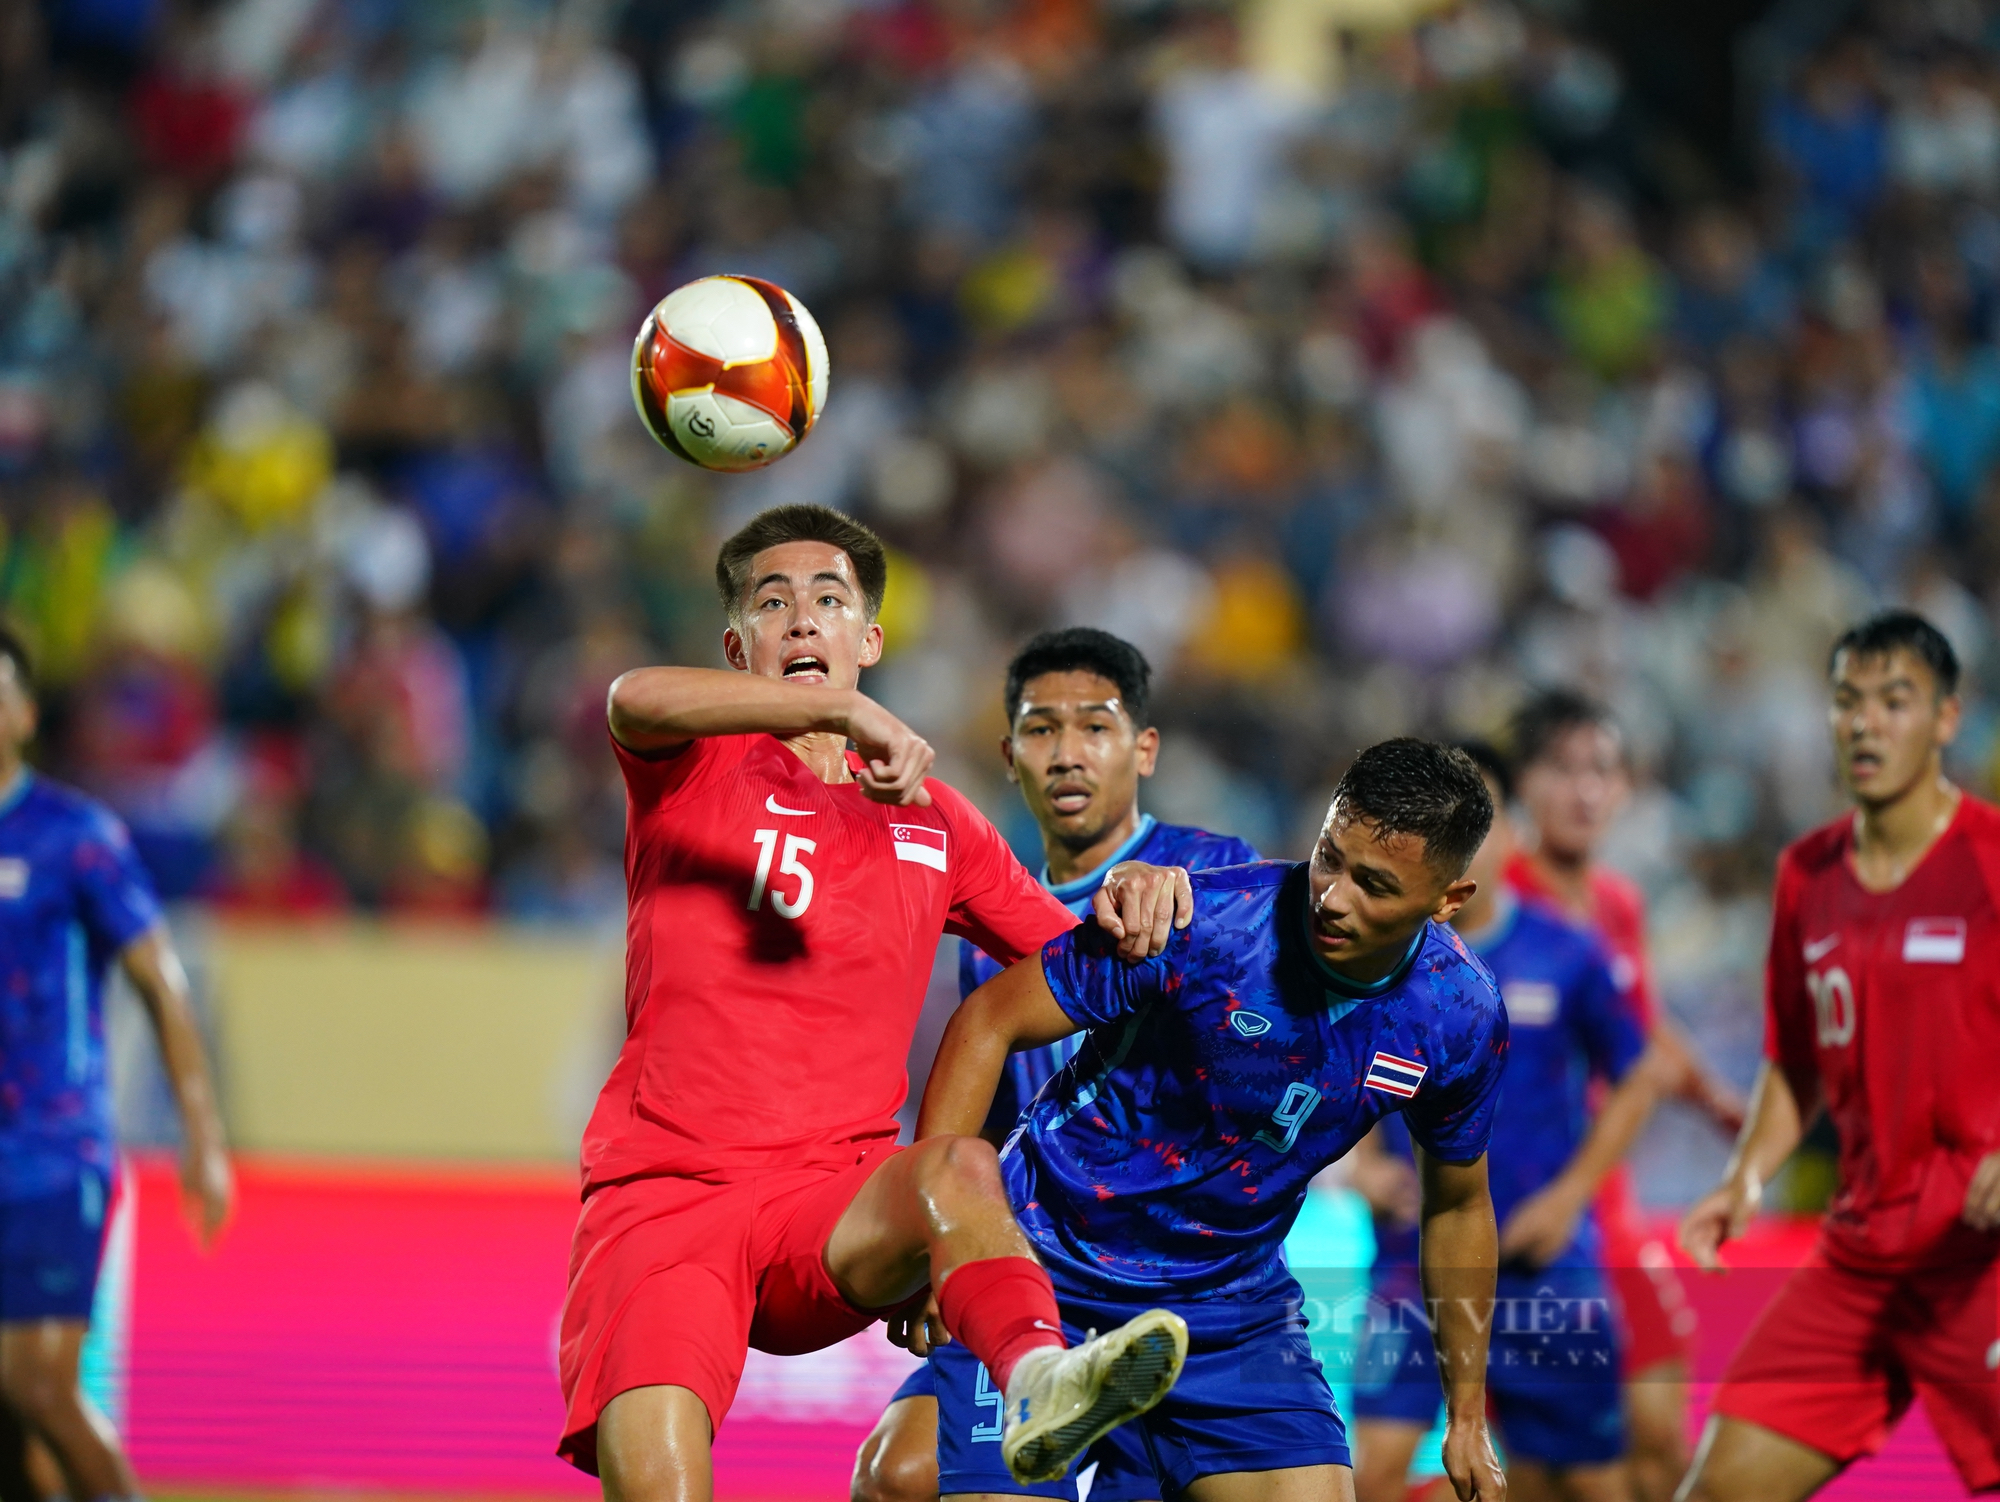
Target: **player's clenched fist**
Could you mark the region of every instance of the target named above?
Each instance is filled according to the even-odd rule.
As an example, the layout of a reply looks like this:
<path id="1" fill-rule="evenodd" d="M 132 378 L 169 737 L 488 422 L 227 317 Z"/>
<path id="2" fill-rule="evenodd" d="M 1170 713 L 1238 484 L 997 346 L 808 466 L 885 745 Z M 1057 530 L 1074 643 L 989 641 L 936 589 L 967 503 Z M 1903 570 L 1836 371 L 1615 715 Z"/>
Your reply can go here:
<path id="1" fill-rule="evenodd" d="M 1142 960 L 1163 953 L 1175 929 L 1186 928 L 1192 919 L 1193 903 L 1190 875 L 1182 866 L 1160 867 L 1133 860 L 1114 866 L 1093 898 L 1093 912 L 1101 928 L 1118 940 L 1118 957 L 1128 961 Z"/>
<path id="2" fill-rule="evenodd" d="M 1741 1236 L 1761 1203 L 1761 1188 L 1754 1180 L 1735 1174 L 1689 1209 L 1679 1228 L 1679 1241 L 1684 1251 L 1705 1271 L 1719 1271 L 1721 1267 L 1718 1254 L 1722 1245 Z"/>
<path id="3" fill-rule="evenodd" d="M 1449 1424 L 1441 1447 L 1442 1464 L 1459 1502 L 1503 1502 L 1507 1494 L 1507 1481 L 1493 1448 L 1488 1430 L 1484 1422 Z"/>
<path id="4" fill-rule="evenodd" d="M 854 693 L 845 728 L 865 764 L 856 776 L 864 795 L 874 801 L 895 805 L 929 806 L 931 800 L 922 783 L 936 756 L 931 746 L 894 715 L 865 695 Z"/>

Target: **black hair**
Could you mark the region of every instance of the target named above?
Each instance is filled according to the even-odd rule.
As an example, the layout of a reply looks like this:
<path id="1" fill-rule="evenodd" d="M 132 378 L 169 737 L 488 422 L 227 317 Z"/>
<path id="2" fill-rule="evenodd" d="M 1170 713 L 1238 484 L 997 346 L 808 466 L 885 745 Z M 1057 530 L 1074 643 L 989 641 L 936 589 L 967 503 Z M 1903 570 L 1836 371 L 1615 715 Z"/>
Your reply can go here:
<path id="1" fill-rule="evenodd" d="M 1511 800 L 1514 794 L 1514 779 L 1511 765 L 1494 744 L 1484 739 L 1474 738 L 1458 741 L 1455 748 L 1464 753 L 1498 790 L 1502 801 Z"/>
<path id="2" fill-rule="evenodd" d="M 1008 667 L 1004 694 L 1009 723 L 1018 714 L 1027 683 L 1048 673 L 1079 671 L 1093 673 L 1116 685 L 1122 703 L 1135 728 L 1147 726 L 1151 671 L 1147 658 L 1135 646 L 1110 633 L 1091 627 L 1072 627 L 1044 632 L 1031 639 L 1015 654 Z"/>
<path id="3" fill-rule="evenodd" d="M 1556 688 L 1537 693 L 1517 710 L 1511 722 L 1510 735 L 1514 769 L 1525 769 L 1540 760 L 1564 734 L 1581 727 L 1602 727 L 1616 732 L 1617 723 L 1609 708 L 1599 701 L 1574 689 Z"/>
<path id="4" fill-rule="evenodd" d="M 32 663 L 26 647 L 21 638 L 4 625 L 0 625 L 0 658 L 4 658 L 13 664 L 16 679 L 25 694 L 32 699 L 35 693 L 35 684 Z"/>
<path id="5" fill-rule="evenodd" d="M 750 574 L 755 557 L 764 550 L 787 543 L 804 541 L 821 542 L 844 551 L 850 559 L 871 620 L 879 615 L 887 585 L 887 554 L 881 539 L 868 527 L 841 512 L 815 504 L 793 504 L 770 508 L 755 516 L 720 547 L 716 564 L 716 583 L 725 609 L 732 621 L 738 620 L 752 582 Z"/>
<path id="6" fill-rule="evenodd" d="M 1416 836 L 1424 841 L 1426 860 L 1456 880 L 1462 875 L 1489 832 L 1495 815 L 1494 803 L 1476 762 L 1463 750 L 1411 737 L 1400 737 L 1378 743 L 1362 751 L 1339 780 L 1332 800 L 1347 816 L 1373 825 L 1379 833 Z"/>
<path id="7" fill-rule="evenodd" d="M 1935 680 L 1941 697 L 1956 693 L 1960 671 L 1958 657 L 1947 638 L 1923 616 L 1905 609 L 1890 609 L 1849 627 L 1834 644 L 1828 659 L 1829 675 L 1833 674 L 1843 651 L 1859 658 L 1879 658 L 1903 649 L 1926 664 Z"/>

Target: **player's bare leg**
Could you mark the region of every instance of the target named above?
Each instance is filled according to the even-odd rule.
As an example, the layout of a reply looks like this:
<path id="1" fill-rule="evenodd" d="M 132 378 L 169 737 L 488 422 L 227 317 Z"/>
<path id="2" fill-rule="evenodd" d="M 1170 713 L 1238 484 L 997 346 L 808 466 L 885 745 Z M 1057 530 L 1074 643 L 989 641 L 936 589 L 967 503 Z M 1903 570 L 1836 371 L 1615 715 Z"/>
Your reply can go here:
<path id="1" fill-rule="evenodd" d="M 1010 1257 L 1033 1258 L 1033 1251 L 1014 1218 L 1000 1177 L 997 1150 L 977 1137 L 939 1135 L 891 1157 L 871 1175 L 837 1223 L 826 1245 L 826 1267 L 841 1295 L 862 1309 L 875 1309 L 903 1303 L 929 1280 L 934 1290 L 964 1263 Z"/>
<path id="2" fill-rule="evenodd" d="M 136 1496 L 137 1484 L 109 1423 L 84 1396 L 79 1385 L 79 1362 L 88 1324 L 79 1320 L 46 1320 L 0 1325 L 0 1397 L 29 1432 L 48 1446 L 61 1468 L 69 1497 L 90 1499 Z"/>
<path id="3" fill-rule="evenodd" d="M 851 1502 L 934 1502 L 938 1495 L 939 1477 L 937 1453 L 938 1406 L 934 1397 L 913 1396 L 890 1403 L 857 1455 L 851 1486 Z"/>
<path id="4" fill-rule="evenodd" d="M 1624 1391 L 1628 1439 L 1627 1470 L 1633 1502 L 1670 1502 L 1688 1469 L 1690 1457 L 1687 1435 L 1688 1396 L 1684 1362 L 1677 1358 L 1653 1364 L 1629 1377 Z"/>
<path id="5" fill-rule="evenodd" d="M 1510 1502 L 1629 1502 L 1630 1494 L 1625 1468 L 1622 1462 L 1592 1466 L 1550 1467 L 1537 1461 L 1511 1460 L 1507 1470 Z"/>
<path id="6" fill-rule="evenodd" d="M 672 1384 L 630 1389 L 615 1396 L 603 1409 L 598 1422 L 597 1446 L 601 1481 L 606 1502 L 709 1502 L 713 1494 L 712 1465 L 712 1427 L 704 1402 L 690 1389 Z"/>
<path id="7" fill-rule="evenodd" d="M 1423 1426 L 1389 1420 L 1367 1419 L 1356 1421 L 1351 1432 L 1356 1462 L 1354 1469 L 1354 1491 L 1358 1502 L 1403 1502 L 1409 1491 L 1408 1475 L 1416 1449 L 1426 1431 Z"/>
<path id="8" fill-rule="evenodd" d="M 1831 1456 L 1759 1425 L 1731 1417 L 1719 1416 L 1710 1418 L 1698 1446 L 1692 1467 L 1676 1497 L 1676 1502 L 1804 1502 L 1837 1474 L 1841 1467 Z"/>

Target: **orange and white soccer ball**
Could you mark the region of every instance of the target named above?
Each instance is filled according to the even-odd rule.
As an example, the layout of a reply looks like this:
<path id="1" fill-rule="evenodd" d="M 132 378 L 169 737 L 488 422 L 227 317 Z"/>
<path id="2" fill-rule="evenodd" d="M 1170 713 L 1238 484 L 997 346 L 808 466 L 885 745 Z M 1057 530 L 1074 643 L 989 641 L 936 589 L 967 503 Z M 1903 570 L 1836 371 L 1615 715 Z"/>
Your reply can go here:
<path id="1" fill-rule="evenodd" d="M 771 282 L 748 276 L 720 275 L 697 280 L 670 293 L 647 316 L 635 341 L 632 374 L 634 402 L 650 434 L 674 454 L 706 469 L 729 472 L 757 469 L 787 454 L 809 432 L 825 402 L 829 383 L 828 353 L 818 324 L 797 298 Z"/>

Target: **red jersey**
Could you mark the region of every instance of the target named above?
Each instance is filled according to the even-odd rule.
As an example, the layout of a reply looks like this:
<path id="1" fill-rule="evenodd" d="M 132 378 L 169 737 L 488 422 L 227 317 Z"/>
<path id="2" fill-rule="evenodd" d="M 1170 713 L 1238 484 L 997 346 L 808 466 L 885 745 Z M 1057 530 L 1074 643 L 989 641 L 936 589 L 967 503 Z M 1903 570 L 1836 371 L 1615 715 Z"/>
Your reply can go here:
<path id="1" fill-rule="evenodd" d="M 907 1092 L 905 1060 L 943 931 L 961 935 L 1006 964 L 1021 958 L 1078 921 L 1025 870 L 987 820 L 960 793 L 931 778 L 929 807 L 893 807 L 867 800 L 856 783 L 825 784 L 776 736 L 759 734 L 699 738 L 677 754 L 649 759 L 615 746 L 627 787 L 627 1037 L 583 1136 L 582 1163 L 586 1188 L 643 1173 L 701 1174 L 851 1160 L 856 1144 L 895 1136 L 894 1114 Z"/>
<path id="2" fill-rule="evenodd" d="M 1526 854 L 1518 853 L 1508 862 L 1502 877 L 1520 895 L 1550 905 L 1588 926 L 1599 936 L 1611 957 L 1613 977 L 1642 1032 L 1650 1032 L 1655 1009 L 1655 992 L 1646 941 L 1646 921 L 1643 893 L 1632 879 L 1600 866 L 1592 866 L 1588 876 L 1588 908 L 1584 911 L 1573 910 Z"/>
<path id="3" fill-rule="evenodd" d="M 2000 1148 L 2000 1093 L 1992 1083 L 1993 1062 L 2000 1055 L 2000 810 L 1966 795 L 1949 827 L 1898 888 L 1884 893 L 1868 892 L 1852 873 L 1853 819 L 1845 816 L 1788 846 L 1779 862 L 1767 975 L 1766 1055 L 1783 1072 L 1806 1116 L 1823 1103 L 1840 1135 L 1839 1187 L 1822 1232 L 1829 1257 L 1865 1270 L 1893 1270 L 2000 1256 L 2000 1234 L 1977 1232 L 1959 1219 L 1967 1186 L 1981 1157 Z"/>

